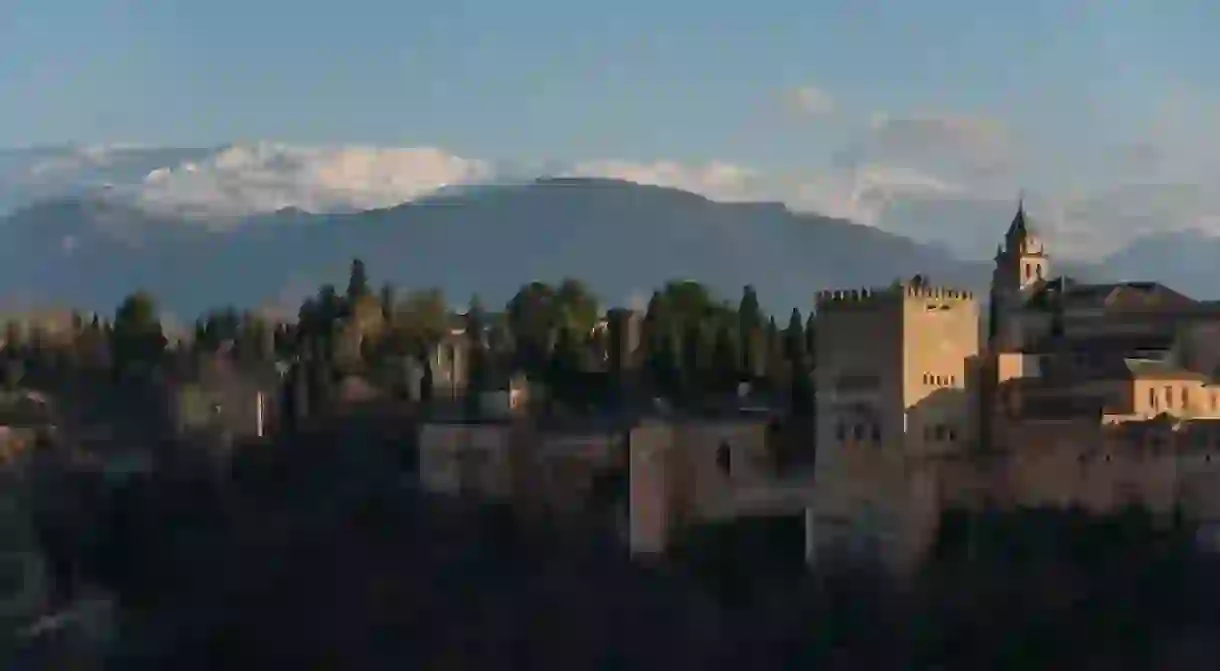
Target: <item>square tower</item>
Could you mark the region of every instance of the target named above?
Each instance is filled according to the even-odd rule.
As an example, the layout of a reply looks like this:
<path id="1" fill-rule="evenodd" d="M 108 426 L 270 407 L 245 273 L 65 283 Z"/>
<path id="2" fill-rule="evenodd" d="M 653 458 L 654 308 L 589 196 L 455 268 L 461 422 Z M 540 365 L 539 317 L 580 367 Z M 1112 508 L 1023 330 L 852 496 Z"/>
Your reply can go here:
<path id="1" fill-rule="evenodd" d="M 976 429 L 971 371 L 979 351 L 979 305 L 971 292 L 930 285 L 918 277 L 885 288 L 823 292 L 818 299 L 816 323 L 817 457 L 817 511 L 819 528 L 838 529 L 845 538 L 824 540 L 876 548 L 889 557 L 901 557 L 924 540 L 914 533 L 938 514 L 935 458 L 966 448 L 975 439 Z"/>

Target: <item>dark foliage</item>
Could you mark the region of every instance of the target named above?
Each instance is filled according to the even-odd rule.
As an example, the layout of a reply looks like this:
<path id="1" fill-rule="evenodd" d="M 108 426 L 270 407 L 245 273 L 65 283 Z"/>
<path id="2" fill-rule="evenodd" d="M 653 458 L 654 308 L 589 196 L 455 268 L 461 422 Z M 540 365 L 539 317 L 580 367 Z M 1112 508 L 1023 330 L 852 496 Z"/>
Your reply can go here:
<path id="1" fill-rule="evenodd" d="M 115 589 L 132 618 L 113 668 L 708 668 L 936 668 L 953 669 L 1098 668 L 1210 668 L 1220 621 L 1213 605 L 1220 596 L 1216 562 L 1192 549 L 1190 529 L 1163 526 L 1136 510 L 1100 520 L 1078 512 L 1034 511 L 976 516 L 947 514 L 934 561 L 905 590 L 868 571 L 813 575 L 800 570 L 801 539 L 797 520 L 764 521 L 691 531 L 664 565 L 645 567 L 631 561 L 607 538 L 517 523 L 506 511 L 435 500 L 403 487 L 410 444 L 370 419 L 367 425 L 301 432 L 290 445 L 243 453 L 228 487 L 219 489 L 202 478 L 167 472 L 111 488 L 82 475 L 43 484 L 57 492 L 38 513 L 40 539 L 62 576 L 79 576 Z M 623 480 L 610 478 L 597 487 L 608 508 L 625 495 Z"/>

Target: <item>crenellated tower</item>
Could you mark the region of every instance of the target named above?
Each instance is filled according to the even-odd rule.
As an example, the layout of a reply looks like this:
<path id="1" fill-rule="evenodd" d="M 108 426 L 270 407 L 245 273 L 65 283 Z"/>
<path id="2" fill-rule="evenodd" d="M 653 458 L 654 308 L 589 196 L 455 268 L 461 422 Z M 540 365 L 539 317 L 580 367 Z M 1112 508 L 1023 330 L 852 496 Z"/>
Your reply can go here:
<path id="1" fill-rule="evenodd" d="M 978 302 L 971 292 L 929 283 L 923 276 L 909 280 L 871 289 L 826 291 L 818 294 L 815 320 L 817 481 L 817 545 L 838 546 L 837 534 L 854 528 L 859 536 L 877 540 L 881 557 L 914 557 L 924 545 L 938 505 L 937 458 L 958 456 L 976 442 L 971 365 L 979 353 Z"/>

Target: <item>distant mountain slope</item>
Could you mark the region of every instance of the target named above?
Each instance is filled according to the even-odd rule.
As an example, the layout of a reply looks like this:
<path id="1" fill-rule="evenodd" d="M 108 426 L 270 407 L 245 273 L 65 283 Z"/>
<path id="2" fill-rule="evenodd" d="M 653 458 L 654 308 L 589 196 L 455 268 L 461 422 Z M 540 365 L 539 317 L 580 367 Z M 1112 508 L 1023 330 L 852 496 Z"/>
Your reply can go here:
<path id="1" fill-rule="evenodd" d="M 1140 238 L 1103 260 L 1099 265 L 1100 272 L 1116 279 L 1156 279 L 1168 286 L 1195 298 L 1206 299 L 1220 298 L 1220 239 L 1198 231 L 1186 230 L 1151 235 Z"/>
<path id="2" fill-rule="evenodd" d="M 189 318 L 207 307 L 231 302 L 243 307 L 283 301 L 293 305 L 326 280 L 342 286 L 351 257 L 363 257 L 375 281 L 390 280 L 402 287 L 440 285 L 453 300 L 463 302 L 475 291 L 491 304 L 505 301 L 524 282 L 573 276 L 586 280 L 608 304 L 620 304 L 672 278 L 696 278 L 735 301 L 743 284 L 754 283 L 768 307 L 783 314 L 794 305 L 806 311 L 818 289 L 888 283 L 895 278 L 924 272 L 937 281 L 983 288 L 990 272 L 986 264 L 960 262 L 943 250 L 851 222 L 791 212 L 779 204 L 724 204 L 682 191 L 601 179 L 550 179 L 522 185 L 465 190 L 387 209 L 350 214 L 312 215 L 290 208 L 214 232 L 196 222 L 162 218 L 95 198 L 47 202 L 18 211 L 0 224 L 0 279 L 6 294 L 109 311 L 131 289 L 143 286 L 155 292 L 171 312 Z"/>

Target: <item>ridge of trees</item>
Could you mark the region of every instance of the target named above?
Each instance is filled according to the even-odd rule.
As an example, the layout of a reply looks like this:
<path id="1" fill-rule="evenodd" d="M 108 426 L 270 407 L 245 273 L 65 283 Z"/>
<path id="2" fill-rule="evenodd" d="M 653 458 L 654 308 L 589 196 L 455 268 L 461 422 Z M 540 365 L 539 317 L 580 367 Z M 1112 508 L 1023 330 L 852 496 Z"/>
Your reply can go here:
<path id="1" fill-rule="evenodd" d="M 388 282 L 374 291 L 364 262 L 353 258 L 345 291 L 326 283 L 300 304 L 295 321 L 275 321 L 255 312 L 226 306 L 206 311 L 183 338 L 170 338 L 160 321 L 156 297 L 142 289 L 125 298 L 110 318 L 73 313 L 70 327 L 51 335 L 38 325 L 9 321 L 4 334 L 8 359 L 42 358 L 49 363 L 110 368 L 117 375 L 153 369 L 174 356 L 224 351 L 251 363 L 288 363 L 305 368 L 301 377 L 333 379 L 346 373 L 363 373 L 391 388 L 403 387 L 409 368 L 418 369 L 435 346 L 460 333 L 469 347 L 471 386 L 477 390 L 493 383 L 496 372 L 520 371 L 549 383 L 559 395 L 576 395 L 588 383 L 587 374 L 607 373 L 612 368 L 638 367 L 640 382 L 655 395 L 682 401 L 735 392 L 743 382 L 805 408 L 811 401 L 810 371 L 813 365 L 813 314 L 806 318 L 794 307 L 784 328 L 762 311 L 756 289 L 747 285 L 735 305 L 693 280 L 670 281 L 653 292 L 645 312 L 639 316 L 638 347 L 634 352 L 611 351 L 622 326 L 609 318 L 617 309 L 605 309 L 599 297 L 581 280 L 567 277 L 554 284 L 536 280 L 523 285 L 499 311 L 489 311 L 476 294 L 462 310 L 454 311 L 440 288 L 424 288 L 402 291 Z"/>

